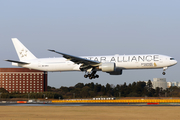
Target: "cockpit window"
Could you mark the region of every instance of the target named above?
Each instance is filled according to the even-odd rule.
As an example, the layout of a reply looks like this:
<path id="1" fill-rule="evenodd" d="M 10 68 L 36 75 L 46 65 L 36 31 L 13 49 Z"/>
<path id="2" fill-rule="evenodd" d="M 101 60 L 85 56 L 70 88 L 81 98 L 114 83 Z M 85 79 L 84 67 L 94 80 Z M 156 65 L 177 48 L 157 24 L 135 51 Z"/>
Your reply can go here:
<path id="1" fill-rule="evenodd" d="M 170 58 L 170 60 L 176 60 L 174 58 Z"/>

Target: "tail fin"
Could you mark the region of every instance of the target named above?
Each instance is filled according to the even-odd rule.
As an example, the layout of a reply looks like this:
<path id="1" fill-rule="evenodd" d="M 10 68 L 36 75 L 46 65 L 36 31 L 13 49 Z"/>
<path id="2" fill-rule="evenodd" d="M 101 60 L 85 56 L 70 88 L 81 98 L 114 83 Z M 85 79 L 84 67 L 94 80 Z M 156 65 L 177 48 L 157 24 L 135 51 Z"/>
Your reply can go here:
<path id="1" fill-rule="evenodd" d="M 16 38 L 12 38 L 12 41 L 16 50 L 17 53 L 20 60 L 21 61 L 33 59 L 37 59 L 36 58 L 23 44 Z"/>

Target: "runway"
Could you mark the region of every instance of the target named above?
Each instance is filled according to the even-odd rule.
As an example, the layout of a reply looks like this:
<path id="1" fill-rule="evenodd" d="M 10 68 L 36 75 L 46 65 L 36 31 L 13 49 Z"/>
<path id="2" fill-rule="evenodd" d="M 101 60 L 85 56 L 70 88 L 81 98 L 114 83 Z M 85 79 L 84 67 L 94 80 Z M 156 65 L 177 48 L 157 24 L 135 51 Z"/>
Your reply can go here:
<path id="1" fill-rule="evenodd" d="M 27 103 L 23 104 L 19 103 L 0 103 L 0 106 L 180 106 L 180 104 L 176 103 L 159 104 L 153 104 L 149 105 L 144 103 L 140 104 L 139 103 L 137 104 L 133 103 L 127 104 L 129 103 Z"/>

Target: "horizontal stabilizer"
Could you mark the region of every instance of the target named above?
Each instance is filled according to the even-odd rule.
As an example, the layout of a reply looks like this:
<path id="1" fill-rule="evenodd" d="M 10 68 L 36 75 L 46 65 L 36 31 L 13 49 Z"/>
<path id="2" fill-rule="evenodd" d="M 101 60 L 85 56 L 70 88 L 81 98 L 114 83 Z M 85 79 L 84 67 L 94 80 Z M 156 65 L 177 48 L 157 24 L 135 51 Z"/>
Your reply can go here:
<path id="1" fill-rule="evenodd" d="M 12 60 L 5 60 L 5 61 L 17 63 L 22 64 L 30 64 L 30 63 L 18 61 Z"/>

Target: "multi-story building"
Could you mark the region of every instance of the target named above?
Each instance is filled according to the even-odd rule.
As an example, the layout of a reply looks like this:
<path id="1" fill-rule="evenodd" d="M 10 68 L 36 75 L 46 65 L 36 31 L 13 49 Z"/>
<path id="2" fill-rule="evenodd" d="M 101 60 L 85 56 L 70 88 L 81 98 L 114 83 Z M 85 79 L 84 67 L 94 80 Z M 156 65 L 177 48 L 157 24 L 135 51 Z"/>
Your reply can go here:
<path id="1" fill-rule="evenodd" d="M 178 82 L 171 82 L 172 85 L 170 86 L 178 86 Z"/>
<path id="2" fill-rule="evenodd" d="M 167 82 L 167 86 L 169 89 L 172 85 L 172 83 L 171 82 Z"/>
<path id="3" fill-rule="evenodd" d="M 38 93 L 42 92 L 47 91 L 47 72 L 35 70 L 31 70 L 26 68 L 0 68 L 0 87 L 6 89 L 10 93 L 14 92 L 25 93 Z"/>
<path id="4" fill-rule="evenodd" d="M 166 78 L 153 78 L 152 85 L 153 83 L 153 87 L 155 90 L 157 86 L 158 87 L 161 88 L 161 86 L 164 90 L 165 88 L 166 90 L 167 86 Z"/>

